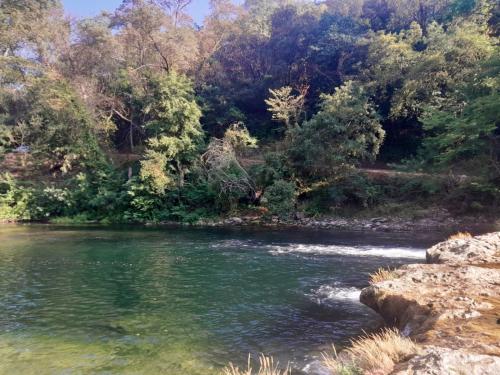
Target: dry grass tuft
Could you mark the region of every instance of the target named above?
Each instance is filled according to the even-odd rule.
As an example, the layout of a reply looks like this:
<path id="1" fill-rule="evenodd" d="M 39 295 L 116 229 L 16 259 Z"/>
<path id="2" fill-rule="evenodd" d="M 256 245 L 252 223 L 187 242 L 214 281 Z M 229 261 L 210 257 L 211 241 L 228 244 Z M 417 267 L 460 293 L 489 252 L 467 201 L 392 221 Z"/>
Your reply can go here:
<path id="1" fill-rule="evenodd" d="M 376 334 L 366 335 L 358 339 L 351 342 L 351 347 L 347 349 L 343 352 L 344 356 L 340 359 L 334 348 L 333 354 L 324 354 L 323 364 L 334 374 L 361 374 L 366 372 L 373 373 L 387 374 L 391 372 L 396 364 L 406 360 L 418 353 L 418 346 L 408 338 L 401 336 L 397 330 L 393 329 L 388 329 Z"/>
<path id="2" fill-rule="evenodd" d="M 382 281 L 391 280 L 395 279 L 399 277 L 395 269 L 389 269 L 379 268 L 376 272 L 370 275 L 370 282 L 371 284 L 375 284 Z"/>
<path id="3" fill-rule="evenodd" d="M 323 353 L 323 365 L 334 375 L 363 375 L 363 370 L 356 366 L 356 364 L 352 361 L 347 361 L 340 358 L 334 345 L 333 347 L 332 345 L 333 353 Z"/>
<path id="4" fill-rule="evenodd" d="M 274 365 L 274 359 L 261 354 L 259 358 L 259 368 L 257 372 L 253 371 L 251 364 L 251 357 L 249 354 L 247 368 L 242 370 L 235 366 L 231 363 L 222 371 L 221 375 L 291 375 L 291 370 L 288 365 L 284 370 L 279 369 L 279 361 Z"/>
<path id="5" fill-rule="evenodd" d="M 459 232 L 455 234 L 450 236 L 448 239 L 449 240 L 468 239 L 469 239 L 473 237 L 469 232 Z"/>

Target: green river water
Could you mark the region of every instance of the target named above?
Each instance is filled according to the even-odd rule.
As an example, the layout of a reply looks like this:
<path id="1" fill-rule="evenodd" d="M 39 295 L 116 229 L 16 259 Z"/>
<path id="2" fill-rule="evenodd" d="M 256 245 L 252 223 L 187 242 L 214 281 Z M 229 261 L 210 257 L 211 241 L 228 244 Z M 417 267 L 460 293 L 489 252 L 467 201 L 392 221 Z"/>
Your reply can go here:
<path id="1" fill-rule="evenodd" d="M 321 374 L 320 353 L 334 344 L 343 345 L 352 337 L 377 325 L 378 317 L 358 302 L 360 288 L 367 285 L 368 274 L 381 267 L 423 261 L 427 246 L 443 238 L 439 235 L 407 235 L 339 232 L 289 229 L 187 229 L 177 228 L 17 226 L 0 226 L 0 374 L 13 375 L 75 374 L 214 375 L 229 361 L 245 365 L 249 353 L 256 355 L 261 352 L 271 354 L 283 364 L 290 362 L 296 374 Z"/>

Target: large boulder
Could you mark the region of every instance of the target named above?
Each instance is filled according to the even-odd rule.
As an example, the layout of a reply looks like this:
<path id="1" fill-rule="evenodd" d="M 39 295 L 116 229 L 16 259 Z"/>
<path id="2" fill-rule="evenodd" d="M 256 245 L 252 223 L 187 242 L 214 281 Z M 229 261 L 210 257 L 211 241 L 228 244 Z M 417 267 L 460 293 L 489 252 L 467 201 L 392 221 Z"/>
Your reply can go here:
<path id="1" fill-rule="evenodd" d="M 453 239 L 440 243 L 428 249 L 426 255 L 427 263 L 449 264 L 453 264 L 457 265 L 466 264 L 478 265 L 483 264 L 496 264 L 500 263 L 500 232 L 496 232 L 476 237 Z"/>
<path id="2" fill-rule="evenodd" d="M 427 253 L 428 262 L 437 264 L 417 264 L 405 266 L 389 273 L 386 280 L 375 283 L 362 291 L 360 300 L 384 317 L 387 324 L 398 327 L 404 335 L 409 336 L 421 346 L 421 352 L 410 360 L 399 364 L 391 374 L 406 375 L 445 375 L 449 374 L 492 375 L 500 375 L 500 232 L 471 238 L 448 240 L 429 249 Z"/>
<path id="3" fill-rule="evenodd" d="M 392 279 L 377 283 L 363 290 L 360 298 L 362 303 L 372 308 L 382 316 L 388 325 L 396 326 L 404 333 L 413 337 L 419 341 L 425 342 L 429 340 L 433 344 L 441 343 L 444 345 L 457 348 L 466 347 L 500 355 L 500 324 L 496 323 L 500 316 L 500 270 L 471 266 L 458 267 L 449 265 L 434 265 L 417 264 L 405 266 L 394 272 Z"/>

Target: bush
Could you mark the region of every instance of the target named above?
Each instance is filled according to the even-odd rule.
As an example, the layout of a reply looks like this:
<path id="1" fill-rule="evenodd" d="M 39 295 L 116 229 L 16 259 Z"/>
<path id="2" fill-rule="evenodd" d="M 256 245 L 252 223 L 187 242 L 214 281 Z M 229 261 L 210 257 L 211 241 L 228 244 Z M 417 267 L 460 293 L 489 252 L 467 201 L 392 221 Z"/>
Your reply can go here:
<path id="1" fill-rule="evenodd" d="M 67 215 L 73 203 L 71 193 L 68 189 L 51 187 L 46 187 L 40 190 L 36 190 L 33 194 L 33 199 L 30 205 L 31 217 L 32 220 L 45 220 L 51 217 L 55 217 Z"/>
<path id="2" fill-rule="evenodd" d="M 282 218 L 289 218 L 294 211 L 296 206 L 296 187 L 294 183 L 281 180 L 277 180 L 265 191 L 264 200 L 271 214 L 276 215 Z"/>
<path id="3" fill-rule="evenodd" d="M 126 179 L 119 173 L 107 165 L 97 165 L 93 173 L 80 173 L 70 182 L 71 190 L 71 199 L 72 203 L 68 213 L 69 216 L 76 216 L 83 213 L 92 221 L 99 221 L 106 219 L 114 222 L 119 221 L 123 221 L 123 213 L 130 204 L 130 199 L 127 193 Z"/>
<path id="4" fill-rule="evenodd" d="M 10 174 L 0 175 L 0 220 L 11 220 L 15 221 L 20 220 L 33 220 L 32 216 L 30 212 L 31 203 L 33 198 L 33 193 L 31 189 L 22 188 Z"/>
<path id="5" fill-rule="evenodd" d="M 325 214 L 330 212 L 332 208 L 337 208 L 350 206 L 366 208 L 376 205 L 383 197 L 383 191 L 382 187 L 365 177 L 359 174 L 355 174 L 331 184 L 322 186 L 306 194 L 304 198 L 307 211 L 312 214 Z"/>
<path id="6" fill-rule="evenodd" d="M 251 174 L 254 178 L 258 187 L 261 188 L 265 188 L 272 185 L 276 180 L 285 180 L 291 178 L 291 172 L 288 167 L 286 155 L 281 152 L 269 152 L 264 155 L 264 163 L 253 166 L 251 170 Z"/>
<path id="7" fill-rule="evenodd" d="M 457 186 L 448 193 L 443 201 L 456 213 L 474 212 L 481 213 L 485 213 L 489 212 L 493 213 L 498 212 L 498 208 L 500 205 L 500 186 L 479 180 L 464 183 Z"/>

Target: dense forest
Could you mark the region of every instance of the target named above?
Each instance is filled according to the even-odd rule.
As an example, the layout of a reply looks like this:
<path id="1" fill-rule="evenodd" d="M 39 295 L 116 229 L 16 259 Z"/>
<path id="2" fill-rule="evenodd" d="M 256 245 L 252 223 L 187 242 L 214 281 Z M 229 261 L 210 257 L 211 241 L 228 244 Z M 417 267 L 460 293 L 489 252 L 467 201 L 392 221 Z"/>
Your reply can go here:
<path id="1" fill-rule="evenodd" d="M 211 0 L 211 12 L 202 25 L 196 25 L 185 11 L 191 0 L 125 0 L 115 12 L 88 19 L 69 19 L 59 0 L 0 0 L 0 219 L 123 222 L 194 221 L 248 211 L 291 220 L 300 211 L 307 215 L 340 214 L 363 210 L 392 213 L 423 205 L 445 207 L 459 214 L 466 212 L 493 212 L 500 206 L 500 4 L 494 0 L 248 0 L 237 6 L 229 0 Z"/>

